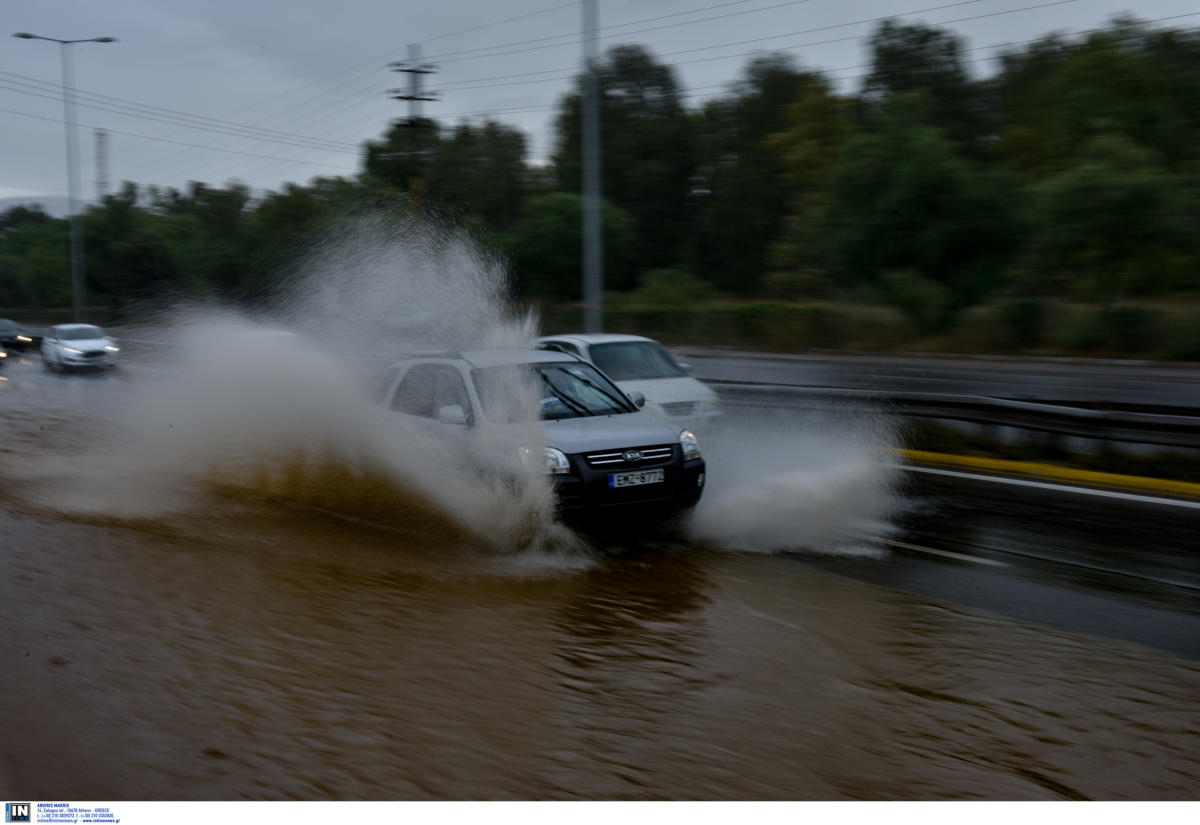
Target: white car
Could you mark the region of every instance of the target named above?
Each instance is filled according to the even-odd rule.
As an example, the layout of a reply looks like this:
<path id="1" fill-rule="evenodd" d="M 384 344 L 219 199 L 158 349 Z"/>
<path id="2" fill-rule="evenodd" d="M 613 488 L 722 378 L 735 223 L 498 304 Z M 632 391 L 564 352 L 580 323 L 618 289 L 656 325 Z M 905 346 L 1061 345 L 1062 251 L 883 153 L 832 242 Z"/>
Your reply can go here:
<path id="1" fill-rule="evenodd" d="M 686 367 L 678 363 L 660 343 L 646 337 L 622 334 L 567 334 L 541 337 L 534 343 L 538 348 L 563 352 L 580 357 L 598 367 L 626 393 L 639 392 L 645 396 L 648 408 L 669 419 L 695 425 L 715 422 L 721 415 L 719 399 L 714 391 L 688 374 Z"/>
<path id="2" fill-rule="evenodd" d="M 42 339 L 41 352 L 44 364 L 50 369 L 81 368 L 90 367 L 111 368 L 116 366 L 119 349 L 116 341 L 97 326 L 85 324 L 61 324 L 49 328 Z"/>

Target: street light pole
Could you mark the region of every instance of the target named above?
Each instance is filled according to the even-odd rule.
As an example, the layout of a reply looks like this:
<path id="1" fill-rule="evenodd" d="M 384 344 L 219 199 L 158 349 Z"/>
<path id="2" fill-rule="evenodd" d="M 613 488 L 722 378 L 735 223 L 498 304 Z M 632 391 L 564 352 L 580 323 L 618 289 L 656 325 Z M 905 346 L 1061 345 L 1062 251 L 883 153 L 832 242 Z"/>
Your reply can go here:
<path id="1" fill-rule="evenodd" d="M 582 102 L 582 139 L 583 203 L 582 207 L 584 328 L 587 333 L 600 333 L 603 328 L 603 240 L 601 178 L 601 161 L 597 40 L 598 18 L 596 0 L 583 0 L 584 68 L 584 93 Z"/>
<path id="2" fill-rule="evenodd" d="M 74 66 L 70 46 L 76 43 L 93 42 L 102 43 L 115 42 L 115 38 L 102 37 L 72 40 L 63 40 L 19 31 L 12 36 L 24 39 L 38 39 L 58 43 L 60 47 L 68 182 L 70 258 L 73 310 L 73 318 L 77 323 L 85 320 L 85 296 L 86 290 L 83 242 L 77 206 L 79 199 L 79 188 L 77 167 L 78 151 L 75 116 Z"/>

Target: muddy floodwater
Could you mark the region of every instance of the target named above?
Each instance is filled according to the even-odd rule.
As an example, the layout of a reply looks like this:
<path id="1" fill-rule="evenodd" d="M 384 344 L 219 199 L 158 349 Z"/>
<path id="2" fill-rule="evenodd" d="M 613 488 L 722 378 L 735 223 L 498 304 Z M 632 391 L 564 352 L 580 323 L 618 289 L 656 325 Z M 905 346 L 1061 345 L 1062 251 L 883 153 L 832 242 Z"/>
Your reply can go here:
<path id="1" fill-rule="evenodd" d="M 600 550 L 577 546 L 507 551 L 434 521 L 383 526 L 286 500 L 218 489 L 192 508 L 150 517 L 64 512 L 55 505 L 55 478 L 22 479 L 40 456 L 83 449 L 88 430 L 49 408 L 36 415 L 5 407 L 0 520 L 0 669 L 6 681 L 0 696 L 0 790 L 7 798 L 178 799 L 928 799 L 1195 798 L 1200 787 L 1200 669 L 1195 662 L 1141 647 L 1013 621 L 835 575 L 811 564 L 802 553 L 740 553 L 672 537 Z"/>

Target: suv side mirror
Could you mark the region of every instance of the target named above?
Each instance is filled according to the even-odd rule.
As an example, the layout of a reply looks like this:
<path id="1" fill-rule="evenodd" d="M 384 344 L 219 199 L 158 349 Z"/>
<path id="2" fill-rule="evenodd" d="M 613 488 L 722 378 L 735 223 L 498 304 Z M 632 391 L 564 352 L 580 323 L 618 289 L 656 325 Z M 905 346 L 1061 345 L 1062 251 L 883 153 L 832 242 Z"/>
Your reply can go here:
<path id="1" fill-rule="evenodd" d="M 632 391 L 627 394 L 630 399 L 635 405 L 639 409 L 644 407 L 646 402 L 645 395 L 639 391 Z"/>
<path id="2" fill-rule="evenodd" d="M 692 366 L 690 363 L 678 362 L 678 365 L 686 374 L 691 375 L 692 373 Z"/>
<path id="3" fill-rule="evenodd" d="M 437 411 L 437 419 L 440 423 L 464 426 L 469 424 L 468 416 L 462 406 L 457 404 L 440 407 Z"/>

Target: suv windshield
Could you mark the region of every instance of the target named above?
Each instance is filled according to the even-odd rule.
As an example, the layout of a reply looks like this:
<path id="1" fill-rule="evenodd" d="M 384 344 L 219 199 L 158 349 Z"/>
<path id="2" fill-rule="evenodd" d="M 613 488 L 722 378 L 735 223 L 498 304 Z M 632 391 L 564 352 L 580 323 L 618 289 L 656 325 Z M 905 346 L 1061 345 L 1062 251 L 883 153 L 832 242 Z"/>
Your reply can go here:
<path id="1" fill-rule="evenodd" d="M 648 341 L 627 342 L 593 345 L 590 349 L 591 360 L 615 381 L 668 378 L 685 376 L 686 372 L 681 368 L 661 345 Z"/>
<path id="2" fill-rule="evenodd" d="M 104 333 L 100 328 L 93 326 L 83 326 L 81 327 L 67 328 L 60 330 L 60 338 L 63 340 L 86 340 L 97 339 L 105 337 Z"/>
<path id="3" fill-rule="evenodd" d="M 7 320 L 0 319 L 0 334 L 15 334 L 19 332 L 19 329 L 15 323 Z"/>
<path id="4" fill-rule="evenodd" d="M 531 403 L 522 403 L 519 387 L 533 387 L 540 411 L 540 419 L 547 420 L 628 413 L 637 411 L 621 392 L 591 365 L 584 363 L 543 363 L 482 368 L 473 370 L 472 376 L 486 419 L 499 423 L 511 423 L 531 418 Z"/>

